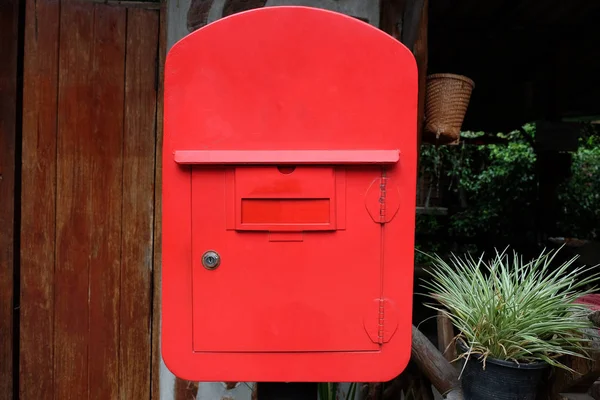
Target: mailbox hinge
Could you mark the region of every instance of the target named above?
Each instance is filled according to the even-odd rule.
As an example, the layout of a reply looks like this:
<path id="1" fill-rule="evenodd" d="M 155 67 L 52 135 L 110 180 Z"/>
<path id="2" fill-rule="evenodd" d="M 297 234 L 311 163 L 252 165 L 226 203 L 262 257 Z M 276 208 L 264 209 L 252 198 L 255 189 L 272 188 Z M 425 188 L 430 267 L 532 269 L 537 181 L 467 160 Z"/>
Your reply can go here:
<path id="1" fill-rule="evenodd" d="M 387 185 L 387 179 L 386 172 L 384 169 L 382 172 L 379 188 L 380 188 L 379 207 L 379 222 L 383 224 L 386 223 L 386 207 Z"/>
<path id="2" fill-rule="evenodd" d="M 372 342 L 381 345 L 389 342 L 396 331 L 398 326 L 398 311 L 393 301 L 385 298 L 375 298 L 373 301 L 373 307 L 369 307 L 364 319 L 364 324 L 365 330 Z"/>
<path id="3" fill-rule="evenodd" d="M 385 168 L 379 177 L 373 180 L 366 193 L 365 200 L 366 209 L 374 222 L 383 225 L 392 221 L 397 213 L 400 205 L 400 195 L 399 188 L 387 174 Z"/>
<path id="4" fill-rule="evenodd" d="M 377 343 L 379 344 L 383 344 L 384 342 L 384 333 L 385 335 L 384 328 L 385 308 L 384 299 L 382 298 L 380 299 L 379 300 L 378 310 L 377 331 Z"/>

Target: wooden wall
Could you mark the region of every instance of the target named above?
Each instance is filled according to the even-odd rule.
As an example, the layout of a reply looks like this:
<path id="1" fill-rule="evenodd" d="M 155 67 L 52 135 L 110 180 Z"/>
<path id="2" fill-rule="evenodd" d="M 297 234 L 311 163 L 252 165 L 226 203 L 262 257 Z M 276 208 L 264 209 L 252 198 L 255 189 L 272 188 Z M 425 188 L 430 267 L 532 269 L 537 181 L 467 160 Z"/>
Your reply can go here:
<path id="1" fill-rule="evenodd" d="M 14 245 L 15 201 L 18 190 L 15 186 L 18 109 L 19 105 L 18 84 L 19 0 L 2 0 L 0 4 L 0 86 L 0 400 L 13 399 L 13 336 L 14 310 L 16 305 L 14 295 L 14 270 L 15 258 Z"/>
<path id="2" fill-rule="evenodd" d="M 157 373 L 158 352 L 155 287 L 159 271 L 156 259 L 157 182 L 161 181 L 156 169 L 160 148 L 159 75 L 160 10 L 71 0 L 26 0 L 24 61 L 21 226 L 20 395 L 21 399 L 118 399 L 131 399 L 158 398 Z"/>

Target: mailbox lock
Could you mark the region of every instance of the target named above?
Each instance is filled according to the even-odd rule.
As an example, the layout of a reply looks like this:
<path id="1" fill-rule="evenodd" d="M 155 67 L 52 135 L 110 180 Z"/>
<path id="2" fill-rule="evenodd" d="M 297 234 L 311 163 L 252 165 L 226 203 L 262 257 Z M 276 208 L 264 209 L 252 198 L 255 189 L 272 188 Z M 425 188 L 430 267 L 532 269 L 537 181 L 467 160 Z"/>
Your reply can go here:
<path id="1" fill-rule="evenodd" d="M 209 270 L 212 270 L 217 268 L 220 264 L 220 256 L 217 252 L 210 250 L 211 251 L 206 251 L 202 256 L 202 263 L 205 268 Z"/>

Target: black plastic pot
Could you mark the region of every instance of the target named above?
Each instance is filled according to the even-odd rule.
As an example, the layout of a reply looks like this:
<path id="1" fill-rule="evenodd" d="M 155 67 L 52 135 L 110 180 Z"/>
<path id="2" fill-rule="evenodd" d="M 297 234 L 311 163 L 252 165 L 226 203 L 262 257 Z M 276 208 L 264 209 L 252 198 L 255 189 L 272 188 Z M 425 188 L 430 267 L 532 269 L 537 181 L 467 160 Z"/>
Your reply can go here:
<path id="1" fill-rule="evenodd" d="M 482 361 L 473 356 L 466 363 L 461 379 L 465 400 L 535 400 L 541 381 L 547 370 L 548 364 L 544 362 L 522 364 L 506 361 L 487 358 L 484 370 Z"/>

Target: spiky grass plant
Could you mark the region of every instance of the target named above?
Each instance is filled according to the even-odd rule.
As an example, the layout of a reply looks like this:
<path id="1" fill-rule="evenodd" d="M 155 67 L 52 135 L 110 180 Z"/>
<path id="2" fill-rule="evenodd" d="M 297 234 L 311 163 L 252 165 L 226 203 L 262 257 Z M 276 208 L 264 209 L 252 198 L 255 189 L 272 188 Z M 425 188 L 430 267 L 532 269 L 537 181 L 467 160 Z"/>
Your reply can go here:
<path id="1" fill-rule="evenodd" d="M 587 317 L 589 311 L 585 306 L 576 304 L 576 299 L 593 291 L 585 287 L 597 282 L 599 275 L 591 271 L 593 267 L 573 267 L 576 257 L 556 266 L 551 265 L 558 251 L 543 251 L 536 259 L 526 262 L 515 251 L 510 257 L 506 251 L 496 253 L 490 261 L 485 261 L 483 255 L 477 259 L 467 255 L 460 257 L 452 255 L 448 263 L 437 255 L 431 256 L 434 268 L 430 272 L 431 280 L 423 285 L 432 292 L 428 295 L 436 301 L 430 307 L 447 315 L 459 332 L 457 338 L 468 349 L 459 356 L 466 358 L 473 354 L 485 362 L 488 357 L 520 363 L 527 363 L 544 361 L 553 366 L 570 369 L 560 361 L 560 356 L 569 355 L 586 357 L 590 339 L 585 331 L 593 326 Z"/>

